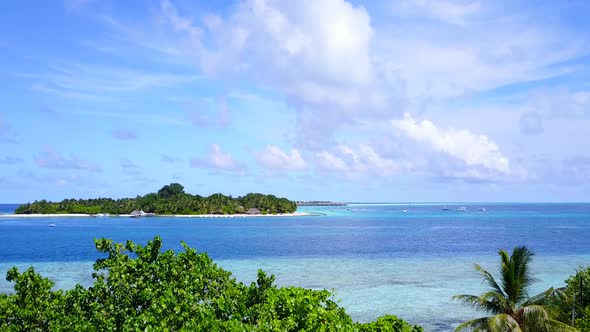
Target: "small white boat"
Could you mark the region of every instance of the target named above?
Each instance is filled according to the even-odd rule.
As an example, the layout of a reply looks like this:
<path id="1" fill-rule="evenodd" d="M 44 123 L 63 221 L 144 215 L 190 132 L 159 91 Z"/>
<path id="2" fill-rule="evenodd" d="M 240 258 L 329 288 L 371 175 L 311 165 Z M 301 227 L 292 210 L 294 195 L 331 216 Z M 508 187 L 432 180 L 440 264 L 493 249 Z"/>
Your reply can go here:
<path id="1" fill-rule="evenodd" d="M 467 208 L 465 207 L 460 207 L 455 211 L 466 212 L 467 212 Z"/>
<path id="2" fill-rule="evenodd" d="M 56 227 L 56 224 L 52 224 L 54 223 L 50 224 L 49 223 L 48 227 Z"/>
<path id="3" fill-rule="evenodd" d="M 407 209 L 403 209 L 402 211 L 403 213 L 407 213 L 409 211 Z"/>
<path id="4" fill-rule="evenodd" d="M 155 213 L 147 213 L 142 210 L 138 211 L 136 210 L 132 212 L 131 211 L 130 217 L 132 218 L 149 217 L 154 217 L 155 215 Z"/>
<path id="5" fill-rule="evenodd" d="M 479 209 L 480 212 L 486 212 L 486 209 L 482 207 L 482 208 Z"/>

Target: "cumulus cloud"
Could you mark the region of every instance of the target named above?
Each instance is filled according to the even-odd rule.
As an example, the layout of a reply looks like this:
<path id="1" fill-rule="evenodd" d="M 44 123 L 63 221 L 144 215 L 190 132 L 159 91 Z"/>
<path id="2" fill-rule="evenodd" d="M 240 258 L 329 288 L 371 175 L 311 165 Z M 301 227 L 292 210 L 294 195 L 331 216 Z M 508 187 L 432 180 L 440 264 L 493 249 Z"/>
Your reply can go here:
<path id="1" fill-rule="evenodd" d="M 210 169 L 214 171 L 223 171 L 230 172 L 238 174 L 245 174 L 247 169 L 245 165 L 239 163 L 232 157 L 230 153 L 224 152 L 218 144 L 213 144 L 210 149 L 209 154 L 204 158 L 193 158 L 190 162 L 190 166 L 194 168 L 203 168 Z"/>
<path id="2" fill-rule="evenodd" d="M 255 157 L 258 163 L 265 168 L 274 171 L 284 171 L 289 170 L 294 171 L 306 169 L 307 164 L 301 155 L 300 151 L 296 149 L 291 149 L 290 154 L 273 145 L 267 145 L 265 149 L 255 154 Z"/>
<path id="3" fill-rule="evenodd" d="M 478 167 L 482 167 L 488 170 L 504 174 L 510 173 L 510 161 L 500 150 L 496 143 L 483 135 L 478 135 L 464 129 L 441 129 L 437 127 L 429 120 L 418 121 L 413 119 L 411 115 L 406 113 L 402 119 L 392 121 L 393 127 L 399 130 L 400 133 L 417 142 L 426 144 L 435 150 L 446 154 L 464 162 L 467 166 Z"/>
<path id="4" fill-rule="evenodd" d="M 113 138 L 120 140 L 133 140 L 137 139 L 137 135 L 132 130 L 124 128 L 120 128 L 120 129 L 113 130 L 111 133 Z"/>
<path id="5" fill-rule="evenodd" d="M 342 0 L 314 1 L 268 1 L 248 0 L 240 3 L 228 17 L 210 15 L 204 20 L 205 24 L 199 24 L 182 15 L 170 1 L 162 1 L 162 17 L 172 28 L 174 36 L 184 36 L 185 53 L 197 59 L 201 70 L 211 76 L 233 78 L 243 76 L 257 85 L 267 86 L 278 90 L 299 112 L 312 111 L 315 115 L 304 119 L 298 114 L 297 125 L 307 132 L 310 140 L 322 141 L 331 136 L 330 127 L 318 132 L 307 128 L 330 122 L 343 122 L 361 112 L 365 114 L 385 110 L 390 98 L 385 91 L 390 88 L 381 75 L 381 71 L 375 71 L 371 57 L 371 45 L 373 30 L 368 12 L 364 8 Z M 307 146 L 307 140 L 299 138 L 298 145 Z"/>
<path id="6" fill-rule="evenodd" d="M 60 154 L 51 147 L 47 147 L 43 152 L 34 158 L 35 163 L 40 167 L 45 168 L 65 170 L 80 170 L 92 172 L 101 172 L 102 168 L 98 164 L 78 157 L 72 154 L 69 158 Z"/>
<path id="7" fill-rule="evenodd" d="M 372 174 L 382 176 L 390 176 L 404 172 L 412 171 L 412 164 L 408 161 L 400 159 L 393 159 L 385 158 L 381 155 L 372 147 L 366 144 L 360 144 L 353 147 L 346 145 L 341 145 L 333 151 L 321 151 L 316 153 L 316 161 L 319 168 L 325 171 L 340 173 L 350 177 L 357 177 L 368 174 Z"/>

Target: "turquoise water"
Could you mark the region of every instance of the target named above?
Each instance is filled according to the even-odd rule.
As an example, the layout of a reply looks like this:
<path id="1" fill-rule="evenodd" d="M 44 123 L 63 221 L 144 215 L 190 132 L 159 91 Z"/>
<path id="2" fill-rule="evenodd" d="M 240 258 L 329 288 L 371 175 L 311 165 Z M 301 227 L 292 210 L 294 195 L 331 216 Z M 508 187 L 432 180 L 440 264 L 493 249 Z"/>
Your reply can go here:
<path id="1" fill-rule="evenodd" d="M 326 214 L 322 216 L 287 218 L 180 219 L 167 218 L 135 219 L 125 218 L 67 218 L 13 219 L 0 217 L 0 274 L 15 264 L 20 267 L 33 265 L 43 274 L 57 281 L 56 287 L 71 288 L 76 283 L 90 284 L 91 261 L 99 257 L 93 249 L 92 238 L 105 236 L 121 241 L 129 239 L 143 243 L 158 233 L 168 248 L 180 249 L 180 239 L 197 249 L 208 252 L 221 266 L 233 272 L 238 279 L 247 282 L 253 281 L 259 268 L 276 274 L 278 284 L 334 289 L 337 297 L 354 319 L 366 321 L 387 313 L 393 313 L 413 323 L 425 326 L 428 331 L 448 331 L 464 320 L 476 317 L 477 313 L 451 301 L 451 296 L 460 293 L 479 293 L 484 288 L 472 268 L 474 261 L 494 271 L 497 263 L 497 250 L 524 244 L 536 252 L 533 269 L 538 280 L 533 289 L 536 293 L 552 286 L 559 286 L 577 267 L 590 265 L 590 204 L 493 204 L 467 204 L 468 212 L 452 211 L 461 205 L 441 204 L 415 205 L 351 205 L 347 207 L 317 207 L 301 209 Z M 10 285 L 2 279 L 0 291 L 10 291 Z M 57 227 L 46 227 L 53 222 Z M 451 211 L 442 211 L 446 205 Z M 485 206 L 486 212 L 477 211 Z"/>

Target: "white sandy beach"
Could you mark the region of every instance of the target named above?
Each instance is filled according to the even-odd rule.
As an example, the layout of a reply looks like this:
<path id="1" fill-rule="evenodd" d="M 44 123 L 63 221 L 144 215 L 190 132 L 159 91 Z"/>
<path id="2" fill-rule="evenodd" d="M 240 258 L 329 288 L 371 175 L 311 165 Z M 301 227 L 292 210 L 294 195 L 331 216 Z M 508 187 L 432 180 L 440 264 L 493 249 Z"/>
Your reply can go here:
<path id="1" fill-rule="evenodd" d="M 315 215 L 311 213 L 299 212 L 295 212 L 293 213 L 271 214 L 264 215 L 260 214 L 251 215 L 247 214 L 217 215 L 217 214 L 188 215 L 157 215 L 152 217 L 168 217 L 191 218 L 234 218 L 267 217 L 287 217 L 308 216 Z M 87 214 L 0 214 L 0 218 L 40 218 L 63 217 L 94 217 L 93 215 Z M 131 215 L 128 214 L 124 215 L 113 215 L 105 217 L 100 217 L 98 218 L 119 217 L 131 217 Z"/>

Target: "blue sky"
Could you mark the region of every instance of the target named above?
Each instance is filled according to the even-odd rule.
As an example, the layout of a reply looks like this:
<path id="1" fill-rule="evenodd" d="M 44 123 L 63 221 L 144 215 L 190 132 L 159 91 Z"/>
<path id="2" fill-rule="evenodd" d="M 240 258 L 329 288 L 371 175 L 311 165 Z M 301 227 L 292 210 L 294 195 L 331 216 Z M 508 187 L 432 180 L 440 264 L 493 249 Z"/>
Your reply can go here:
<path id="1" fill-rule="evenodd" d="M 0 203 L 72 197 L 124 197 L 151 192 L 170 182 L 181 182 L 189 192 L 205 195 L 218 192 L 240 195 L 250 192 L 272 193 L 290 198 L 357 201 L 589 201 L 590 186 L 590 26 L 588 1 L 480 1 L 476 0 L 304 1 L 190 1 L 186 0 L 122 1 L 69 0 L 4 2 L 0 17 L 0 86 Z"/>

